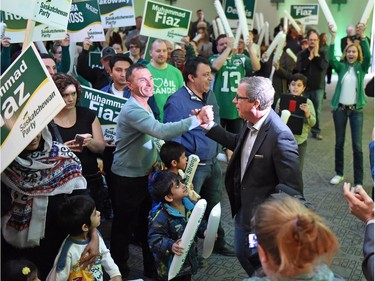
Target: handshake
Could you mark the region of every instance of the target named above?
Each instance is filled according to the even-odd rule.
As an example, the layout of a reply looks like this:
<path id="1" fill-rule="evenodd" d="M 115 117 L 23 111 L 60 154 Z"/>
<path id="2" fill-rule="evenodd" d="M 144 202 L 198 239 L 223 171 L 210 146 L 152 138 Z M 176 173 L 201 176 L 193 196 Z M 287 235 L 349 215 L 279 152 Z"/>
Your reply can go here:
<path id="1" fill-rule="evenodd" d="M 204 106 L 200 109 L 194 109 L 192 112 L 192 114 L 196 116 L 201 126 L 201 127 L 206 128 L 212 123 L 214 119 L 214 115 L 212 107 L 212 105 L 207 105 L 205 106 Z"/>

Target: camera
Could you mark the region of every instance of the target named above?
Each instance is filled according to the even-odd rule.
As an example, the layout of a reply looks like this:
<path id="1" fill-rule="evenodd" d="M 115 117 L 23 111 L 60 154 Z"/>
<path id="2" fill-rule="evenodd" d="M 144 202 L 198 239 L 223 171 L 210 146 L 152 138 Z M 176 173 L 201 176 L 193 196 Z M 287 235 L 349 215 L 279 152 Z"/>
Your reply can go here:
<path id="1" fill-rule="evenodd" d="M 355 42 L 353 41 L 357 40 L 359 39 L 355 36 L 357 35 L 354 35 L 349 37 L 352 42 Z"/>

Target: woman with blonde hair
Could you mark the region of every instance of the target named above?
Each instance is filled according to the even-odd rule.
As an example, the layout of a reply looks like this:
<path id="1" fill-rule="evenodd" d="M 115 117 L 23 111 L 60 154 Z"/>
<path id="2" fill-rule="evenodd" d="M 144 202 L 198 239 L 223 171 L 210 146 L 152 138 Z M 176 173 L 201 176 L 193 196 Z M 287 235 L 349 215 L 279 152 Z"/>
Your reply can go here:
<path id="1" fill-rule="evenodd" d="M 333 272 L 327 266 L 331 261 L 332 257 L 338 249 L 338 242 L 334 234 L 318 215 L 311 210 L 306 208 L 301 202 L 291 196 L 283 195 L 276 195 L 258 207 L 253 218 L 253 224 L 258 245 L 258 251 L 263 270 L 267 277 L 262 278 L 254 277 L 245 280 L 325 280 L 342 280 L 340 279 L 335 279 Z M 250 233 L 249 240 L 252 235 Z"/>

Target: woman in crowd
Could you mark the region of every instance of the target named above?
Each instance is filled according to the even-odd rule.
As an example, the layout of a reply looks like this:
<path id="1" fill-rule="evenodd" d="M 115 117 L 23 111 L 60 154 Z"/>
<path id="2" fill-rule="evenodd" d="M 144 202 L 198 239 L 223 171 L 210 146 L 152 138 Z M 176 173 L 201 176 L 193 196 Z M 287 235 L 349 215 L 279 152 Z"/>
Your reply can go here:
<path id="1" fill-rule="evenodd" d="M 104 205 L 106 196 L 103 182 L 103 178 L 98 166 L 97 159 L 100 154 L 103 153 L 105 146 L 104 138 L 99 121 L 94 112 L 89 109 L 78 106 L 82 93 L 81 87 L 79 83 L 73 76 L 62 73 L 59 73 L 53 76 L 53 79 L 66 104 L 66 105 L 55 117 L 50 127 L 55 140 L 62 142 L 72 150 L 78 157 L 81 161 L 82 165 L 82 173 L 87 181 L 87 187 L 96 203 L 97 209 L 105 213 L 106 209 Z"/>
<path id="2" fill-rule="evenodd" d="M 334 54 L 336 33 L 332 29 L 332 25 L 329 26 L 329 30 L 332 36 L 329 51 L 329 62 L 338 74 L 338 80 L 334 95 L 331 101 L 331 107 L 333 110 L 333 117 L 335 128 L 336 139 L 335 150 L 335 170 L 336 174 L 330 181 L 331 184 L 338 184 L 344 180 L 344 149 L 346 126 L 348 119 L 350 124 L 351 132 L 353 156 L 354 183 L 357 188 L 363 185 L 363 157 L 362 146 L 363 124 L 363 108 L 367 103 L 364 91 L 364 79 L 371 62 L 371 57 L 369 45 L 365 35 L 364 36 L 365 25 L 360 24 L 360 30 L 361 40 L 359 42 L 350 43 L 346 46 L 342 57 L 342 61 L 337 60 Z"/>
<path id="3" fill-rule="evenodd" d="M 212 49 L 212 42 L 209 41 L 209 34 L 207 30 L 207 25 L 205 22 L 201 22 L 199 23 L 198 24 L 198 29 L 197 34 L 195 38 L 191 38 L 192 41 L 197 40 L 197 44 L 198 54 L 208 59 L 213 54 Z M 197 38 L 199 39 L 194 39 Z"/>
<path id="4" fill-rule="evenodd" d="M 58 207 L 65 201 L 68 194 L 75 193 L 84 193 L 86 186 L 86 181 L 82 175 L 80 161 L 70 149 L 61 143 L 53 142 L 50 132 L 46 126 L 30 143 L 21 153 L 4 171 L 1 175 L 2 183 L 1 187 L 2 233 L 2 265 L 9 260 L 22 257 L 34 262 L 38 267 L 41 279 L 44 280 L 53 265 L 53 261 L 63 240 L 67 233 L 61 228 L 57 219 L 58 215 Z"/>
<path id="5" fill-rule="evenodd" d="M 259 255 L 262 266 L 264 272 L 267 277 L 260 278 L 256 277 L 246 279 L 247 281 L 254 280 L 274 281 L 279 280 L 304 280 L 325 281 L 336 280 L 333 273 L 327 266 L 330 262 L 333 255 L 338 249 L 338 242 L 332 231 L 325 225 L 320 217 L 312 211 L 308 209 L 296 199 L 290 196 L 282 194 L 278 194 L 268 200 L 257 208 L 253 219 L 255 235 L 251 241 L 249 238 L 249 246 L 255 247 L 257 242 Z"/>
<path id="6" fill-rule="evenodd" d="M 185 62 L 186 58 L 185 54 L 185 50 L 180 49 L 177 49 L 173 50 L 171 55 L 171 59 L 169 62 L 169 63 L 177 68 L 182 72 L 183 72 Z"/>

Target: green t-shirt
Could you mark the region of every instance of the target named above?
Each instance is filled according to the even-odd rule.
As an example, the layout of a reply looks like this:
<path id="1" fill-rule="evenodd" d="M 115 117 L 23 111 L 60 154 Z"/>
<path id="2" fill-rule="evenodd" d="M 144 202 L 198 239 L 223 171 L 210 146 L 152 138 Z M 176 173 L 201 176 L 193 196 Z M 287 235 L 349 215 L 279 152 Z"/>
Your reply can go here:
<path id="1" fill-rule="evenodd" d="M 164 106 L 169 96 L 176 92 L 180 88 L 184 85 L 182 74 L 178 69 L 173 66 L 168 64 L 168 66 L 164 69 L 158 69 L 153 67 L 150 62 L 147 66 L 151 73 L 153 77 L 154 83 L 154 96 L 158 107 L 160 111 L 160 120 L 164 120 L 163 119 Z"/>
<path id="2" fill-rule="evenodd" d="M 225 63 L 215 75 L 215 80 L 213 90 L 220 108 L 220 117 L 226 119 L 234 120 L 239 118 L 237 110 L 232 102 L 233 99 L 236 95 L 240 80 L 253 70 L 251 65 L 250 58 L 244 55 L 240 54 L 234 54 L 230 57 L 228 57 Z M 212 62 L 219 57 L 219 54 L 215 54 L 208 59 L 212 67 Z"/>

